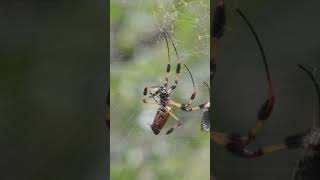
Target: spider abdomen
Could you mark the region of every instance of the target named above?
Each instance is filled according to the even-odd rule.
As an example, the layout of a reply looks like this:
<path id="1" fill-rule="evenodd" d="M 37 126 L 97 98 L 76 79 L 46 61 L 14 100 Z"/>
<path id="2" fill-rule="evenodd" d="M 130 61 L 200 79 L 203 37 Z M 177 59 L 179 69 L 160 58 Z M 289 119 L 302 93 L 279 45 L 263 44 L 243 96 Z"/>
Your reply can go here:
<path id="1" fill-rule="evenodd" d="M 167 121 L 169 117 L 170 114 L 163 109 L 159 108 L 154 118 L 154 120 L 152 124 L 151 123 L 151 128 L 153 132 L 155 135 L 159 134 L 161 130 Z"/>

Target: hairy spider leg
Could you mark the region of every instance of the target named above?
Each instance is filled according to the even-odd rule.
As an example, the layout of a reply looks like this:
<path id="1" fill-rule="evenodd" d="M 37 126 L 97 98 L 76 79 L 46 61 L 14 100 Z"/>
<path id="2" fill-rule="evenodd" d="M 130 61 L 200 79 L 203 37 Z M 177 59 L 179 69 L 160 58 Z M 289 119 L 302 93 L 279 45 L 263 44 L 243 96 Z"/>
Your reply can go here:
<path id="1" fill-rule="evenodd" d="M 191 78 L 193 87 L 193 92 L 190 98 L 185 105 L 186 107 L 187 105 L 187 107 L 191 105 L 196 96 L 196 91 L 193 77 L 188 67 L 184 64 L 184 65 L 188 72 Z"/>
<path id="2" fill-rule="evenodd" d="M 235 9 L 238 13 L 246 23 L 254 36 L 259 48 L 262 58 L 264 65 L 266 75 L 268 84 L 268 97 L 266 101 L 262 104 L 259 110 L 257 115 L 257 119 L 254 127 L 250 129 L 249 130 L 247 136 L 241 137 L 240 140 L 241 138 L 243 144 L 248 144 L 252 142 L 256 137 L 259 132 L 263 127 L 265 122 L 269 117 L 272 111 L 275 101 L 275 97 L 272 83 L 269 69 L 266 56 L 261 42 L 258 36 L 250 22 L 247 18 L 241 11 L 240 9 Z"/>
<path id="3" fill-rule="evenodd" d="M 173 46 L 174 47 L 178 62 L 177 61 L 176 80 L 176 84 L 172 86 L 170 86 L 172 87 L 168 90 L 170 94 L 174 88 L 175 89 L 178 82 L 180 71 L 180 62 L 179 57 L 177 52 L 176 47 L 173 41 L 170 36 L 167 32 L 168 31 L 164 30 L 164 36 L 166 41 L 168 53 L 169 63 L 167 66 L 167 73 L 165 87 L 167 86 L 168 78 L 167 78 L 170 71 L 170 59 L 169 50 L 168 41 L 166 35 L 168 36 Z M 189 69 L 186 65 L 185 63 L 184 65 L 188 72 L 191 78 L 193 87 L 193 92 L 190 98 L 186 104 L 183 106 L 190 106 L 195 98 L 196 96 L 196 91 L 194 81 L 192 74 Z"/>
<path id="4" fill-rule="evenodd" d="M 225 146 L 225 148 L 233 154 L 239 157 L 246 158 L 256 158 L 261 157 L 265 155 L 280 151 L 287 150 L 302 148 L 306 145 L 304 145 L 305 138 L 308 138 L 313 130 L 309 130 L 307 131 L 306 131 L 295 134 L 288 136 L 284 139 L 282 143 L 267 145 L 268 146 L 259 147 L 253 150 L 246 147 L 246 145 L 242 144 L 238 139 L 233 136 L 228 135 L 220 132 L 215 131 L 211 132 L 211 139 L 217 144 Z M 320 150 L 320 146 L 319 145 L 313 146 L 308 147 L 314 150 Z"/>
<path id="5" fill-rule="evenodd" d="M 160 104 L 154 97 L 159 94 L 159 87 L 161 86 L 149 86 L 148 88 L 148 86 L 144 88 L 143 92 L 144 98 L 143 96 L 143 101 L 144 103 L 155 104 Z M 150 92 L 150 88 L 151 89 L 155 90 L 155 92 L 154 93 Z M 148 97 L 148 93 L 150 94 Z M 154 101 L 149 101 L 152 100 Z M 154 99 L 151 99 L 152 98 Z"/>
<path id="6" fill-rule="evenodd" d="M 262 105 L 259 110 L 257 115 L 257 119 L 254 127 L 253 127 L 248 131 L 247 135 L 239 135 L 235 134 L 227 135 L 223 133 L 217 132 L 212 129 L 211 132 L 211 139 L 218 144 L 225 146 L 226 149 L 232 153 L 238 156 L 250 158 L 258 157 L 268 153 L 274 152 L 280 150 L 286 149 L 288 148 L 287 144 L 277 144 L 260 148 L 256 150 L 250 150 L 245 147 L 254 141 L 257 135 L 262 128 L 265 122 L 269 117 L 272 111 L 275 101 L 275 97 L 273 88 L 270 74 L 265 53 L 262 45 L 253 27 L 249 21 L 243 13 L 239 9 L 235 9 L 244 20 L 250 29 L 254 36 L 260 50 L 264 65 L 267 78 L 268 86 L 268 97 L 266 101 Z"/>
<path id="7" fill-rule="evenodd" d="M 276 144 L 260 147 L 256 149 L 252 150 L 248 148 L 240 141 L 236 138 L 220 132 L 214 131 L 212 131 L 210 136 L 213 141 L 217 144 L 224 146 L 228 151 L 235 155 L 239 157 L 246 158 L 256 158 L 275 152 L 288 149 L 290 147 L 289 144 L 284 143 Z"/>
<path id="8" fill-rule="evenodd" d="M 186 107 L 182 104 L 178 103 L 177 103 L 174 101 L 170 99 L 168 103 L 170 105 L 172 105 L 185 111 L 189 112 L 201 109 L 204 109 L 208 104 L 208 102 L 192 108 Z M 183 123 L 172 113 L 173 112 L 167 111 L 176 121 L 177 119 L 177 124 L 173 127 L 168 130 L 166 134 L 170 134 L 171 133 L 178 127 Z"/>
<path id="9" fill-rule="evenodd" d="M 167 65 L 166 70 L 165 82 L 164 87 L 167 87 L 168 83 L 168 80 L 170 79 L 168 79 L 170 72 L 171 65 L 170 62 L 171 57 L 170 59 L 170 53 L 168 41 L 165 33 L 163 33 L 165 38 L 167 50 L 168 57 L 168 61 Z"/>
<path id="10" fill-rule="evenodd" d="M 283 143 L 270 145 L 258 148 L 254 150 L 251 150 L 245 147 L 242 141 L 241 143 L 240 136 L 232 136 L 221 133 L 215 131 L 211 132 L 211 136 L 212 140 L 216 143 L 224 146 L 232 153 L 237 156 L 247 158 L 255 158 L 263 156 L 267 154 L 273 153 L 278 151 L 294 149 L 301 148 L 308 148 L 315 151 L 320 151 L 320 146 L 317 141 L 312 139 L 315 133 L 317 135 L 317 127 L 313 127 L 313 129 L 302 132 L 295 134 L 293 134 L 285 138 Z M 319 85 L 315 78 L 315 74 L 314 74 L 304 66 L 299 64 L 298 67 L 302 69 L 310 78 L 314 84 L 317 94 L 318 98 L 318 102 L 320 102 L 320 90 Z M 311 141 L 306 144 L 307 140 Z"/>
<path id="11" fill-rule="evenodd" d="M 208 102 L 204 103 L 194 107 L 189 107 L 184 104 L 178 103 L 170 99 L 169 101 L 169 105 L 172 105 L 184 111 L 189 112 L 195 111 L 197 110 L 204 109 L 207 107 L 205 106 L 210 106 L 210 103 Z"/>
<path id="12" fill-rule="evenodd" d="M 175 84 L 171 86 L 169 90 L 168 91 L 170 92 L 176 88 L 178 84 L 178 82 L 180 78 L 181 62 L 178 54 L 177 51 L 176 47 L 173 41 L 168 32 L 164 29 L 163 28 L 164 33 L 168 36 L 165 36 L 166 41 L 167 41 L 167 37 L 168 37 L 174 48 L 174 49 L 176 56 L 177 62 L 176 71 Z M 170 71 L 170 68 L 169 69 Z"/>
<path id="13" fill-rule="evenodd" d="M 172 109 L 168 106 L 165 107 L 166 113 L 167 111 L 170 115 L 171 116 L 177 121 L 177 122 L 174 127 L 171 128 L 167 130 L 166 134 L 168 135 L 172 133 L 175 129 L 179 127 L 182 123 L 180 119 L 172 113 Z"/>

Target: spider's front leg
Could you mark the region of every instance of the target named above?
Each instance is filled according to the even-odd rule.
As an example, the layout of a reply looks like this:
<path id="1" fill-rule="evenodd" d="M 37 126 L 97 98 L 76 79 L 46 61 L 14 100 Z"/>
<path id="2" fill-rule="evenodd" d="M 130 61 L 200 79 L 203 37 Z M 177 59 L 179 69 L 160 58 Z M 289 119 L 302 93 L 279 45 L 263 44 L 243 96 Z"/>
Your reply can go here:
<path id="1" fill-rule="evenodd" d="M 262 156 L 265 154 L 273 152 L 290 148 L 299 140 L 299 138 L 293 137 L 287 138 L 284 143 L 267 146 L 253 150 L 251 150 L 246 146 L 251 143 L 255 140 L 255 139 L 260 130 L 262 129 L 264 124 L 269 117 L 272 111 L 275 102 L 275 98 L 269 70 L 266 56 L 260 40 L 252 25 L 243 13 L 238 9 L 237 11 L 244 20 L 248 26 L 255 38 L 261 53 L 262 59 L 264 64 L 268 85 L 268 96 L 267 100 L 263 103 L 258 112 L 256 122 L 254 126 L 250 129 L 246 135 L 242 135 L 232 134 L 230 135 L 214 131 L 211 131 L 211 139 L 216 143 L 224 146 L 227 150 L 236 155 L 241 157 L 250 158 L 254 158 Z"/>
<path id="2" fill-rule="evenodd" d="M 257 116 L 257 120 L 255 126 L 248 131 L 248 133 L 247 137 L 244 137 L 246 140 L 245 144 L 249 144 L 250 143 L 254 140 L 261 129 L 263 128 L 264 124 L 269 117 L 271 113 L 274 106 L 275 101 L 275 97 L 272 93 L 267 100 L 264 103 L 259 110 Z"/>
<path id="3" fill-rule="evenodd" d="M 165 29 L 163 29 L 164 33 L 164 36 L 166 41 L 168 57 L 168 62 L 166 71 L 167 73 L 165 79 L 165 85 L 163 86 L 167 87 L 168 82 L 168 78 L 170 71 L 170 57 L 168 41 L 167 37 L 168 37 L 171 43 L 174 48 L 174 49 L 176 56 L 177 63 L 176 67 L 176 71 L 175 84 L 170 87 L 168 91 L 170 92 L 176 88 L 178 84 L 178 82 L 180 78 L 181 65 L 181 61 L 178 54 L 175 44 L 169 34 Z"/>
<path id="4" fill-rule="evenodd" d="M 241 16 L 248 26 L 250 30 L 254 36 L 258 45 L 262 58 L 264 65 L 266 76 L 267 77 L 268 89 L 269 94 L 268 98 L 261 107 L 258 112 L 256 123 L 254 127 L 249 130 L 247 136 L 244 136 L 237 138 L 240 139 L 242 143 L 246 145 L 252 142 L 256 137 L 258 133 L 262 128 L 264 124 L 269 117 L 272 111 L 275 101 L 275 99 L 273 87 L 270 74 L 266 56 L 261 42 L 259 38 L 252 25 L 245 15 L 238 9 L 236 9 L 237 13 Z"/>
<path id="5" fill-rule="evenodd" d="M 210 107 L 210 102 L 207 102 L 194 107 L 189 107 L 189 105 L 187 104 L 182 103 L 178 103 L 170 99 L 169 101 L 169 105 L 172 105 L 184 111 L 189 112 L 195 111 L 197 110 L 204 109 Z"/>
<path id="6" fill-rule="evenodd" d="M 143 101 L 144 103 L 155 104 L 159 104 L 159 102 L 155 100 L 157 99 L 153 98 L 160 93 L 159 88 L 161 86 L 152 86 L 148 87 L 148 86 L 144 88 L 143 92 L 144 98 L 143 96 Z M 153 92 L 150 91 L 152 88 Z M 150 99 L 152 100 L 154 101 L 150 101 Z M 149 92 L 149 97 L 148 95 Z"/>
<path id="7" fill-rule="evenodd" d="M 167 131 L 166 133 L 167 135 L 171 133 L 182 124 L 182 121 L 176 116 L 172 113 L 172 109 L 168 106 L 165 107 L 166 112 L 170 114 L 170 116 L 171 116 L 177 121 L 176 125 L 168 130 Z"/>
<path id="8" fill-rule="evenodd" d="M 291 149 L 295 149 L 299 148 L 303 146 L 303 140 L 307 134 L 307 132 L 292 135 L 287 137 L 282 143 L 269 145 L 254 149 L 253 150 L 246 147 L 246 145 L 242 143 L 241 137 L 236 137 L 233 135 L 228 135 L 220 132 L 212 131 L 211 134 L 211 139 L 217 144 L 224 146 L 228 151 L 237 156 L 243 158 L 250 158 L 248 159 L 261 157 L 268 154 L 280 151 Z"/>

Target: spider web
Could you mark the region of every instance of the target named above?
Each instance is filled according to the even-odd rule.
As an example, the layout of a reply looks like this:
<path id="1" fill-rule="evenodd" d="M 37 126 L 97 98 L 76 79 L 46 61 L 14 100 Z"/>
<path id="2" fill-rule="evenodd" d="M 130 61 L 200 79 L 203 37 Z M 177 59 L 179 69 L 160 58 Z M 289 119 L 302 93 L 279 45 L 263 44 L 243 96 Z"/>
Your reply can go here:
<path id="1" fill-rule="evenodd" d="M 204 1 L 186 1 L 182 0 L 173 2 L 171 1 L 164 1 L 158 0 L 155 7 L 153 5 L 153 13 L 157 20 L 157 25 L 160 30 L 165 29 L 171 34 L 187 34 L 192 42 L 196 43 L 196 46 L 188 46 L 188 42 L 184 42 L 185 38 L 178 38 L 173 37 L 177 46 L 181 48 L 179 53 L 182 59 L 187 59 L 190 57 L 198 57 L 204 55 L 208 55 L 209 41 L 209 21 L 210 19 L 209 4 Z M 181 27 L 183 25 L 188 26 L 191 31 L 186 30 Z M 164 39 L 160 35 L 159 40 Z"/>
<path id="2" fill-rule="evenodd" d="M 167 55 L 166 44 L 161 30 L 166 29 L 175 43 L 180 57 L 183 63 L 187 64 L 193 74 L 196 85 L 197 95 L 194 105 L 205 102 L 209 96 L 206 87 L 201 85 L 203 81 L 209 82 L 209 20 L 210 16 L 209 7 L 209 1 L 182 1 L 161 0 L 153 1 L 118 1 L 112 0 L 111 9 L 121 9 L 123 14 L 111 13 L 111 62 L 110 66 L 111 78 L 111 105 L 110 109 L 111 123 L 110 141 L 111 169 L 111 179 L 209 179 L 210 156 L 209 135 L 200 131 L 201 112 L 187 113 L 177 109 L 173 113 L 182 120 L 183 125 L 168 136 L 163 133 L 176 123 L 173 118 L 169 119 L 159 136 L 153 135 L 148 124 L 151 124 L 158 107 L 142 103 L 142 91 L 145 86 L 160 85 L 164 83 Z M 184 102 L 190 98 L 192 91 L 192 85 L 191 80 L 186 70 L 182 67 L 180 80 L 177 89 L 173 92 L 171 97 L 178 102 Z M 169 83 L 174 83 L 176 60 L 172 45 L 170 45 L 171 65 L 173 70 L 169 77 Z M 126 54 L 130 52 L 130 57 Z"/>

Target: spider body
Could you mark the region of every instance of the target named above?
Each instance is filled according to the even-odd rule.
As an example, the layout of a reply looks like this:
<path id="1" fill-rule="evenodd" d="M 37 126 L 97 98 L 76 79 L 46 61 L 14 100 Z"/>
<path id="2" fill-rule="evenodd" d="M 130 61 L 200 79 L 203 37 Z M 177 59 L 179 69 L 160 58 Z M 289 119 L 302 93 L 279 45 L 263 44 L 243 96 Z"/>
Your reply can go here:
<path id="1" fill-rule="evenodd" d="M 169 97 L 170 96 L 169 92 L 165 87 L 161 86 L 159 89 L 160 104 L 165 107 L 166 106 L 168 105 Z"/>

